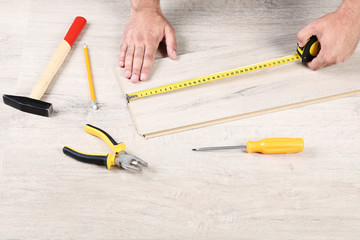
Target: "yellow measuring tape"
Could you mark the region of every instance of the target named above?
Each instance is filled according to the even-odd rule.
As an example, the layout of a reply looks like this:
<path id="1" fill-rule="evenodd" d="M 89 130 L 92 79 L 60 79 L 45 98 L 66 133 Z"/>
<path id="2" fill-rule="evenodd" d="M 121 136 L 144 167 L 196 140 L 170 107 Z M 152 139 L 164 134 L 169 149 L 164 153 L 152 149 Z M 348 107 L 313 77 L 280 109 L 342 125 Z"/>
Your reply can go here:
<path id="1" fill-rule="evenodd" d="M 151 96 L 164 93 L 173 91 L 184 88 L 195 86 L 206 83 L 251 72 L 296 61 L 301 59 L 303 63 L 309 62 L 317 56 L 320 50 L 320 43 L 315 35 L 309 38 L 307 43 L 302 48 L 298 45 L 297 49 L 297 53 L 292 55 L 260 63 L 250 65 L 230 70 L 201 77 L 191 79 L 157 87 L 133 93 L 127 94 L 126 97 L 128 101 Z"/>
<path id="2" fill-rule="evenodd" d="M 136 99 L 142 98 L 164 93 L 173 91 L 206 83 L 223 79 L 259 70 L 292 62 L 303 59 L 297 53 L 295 54 L 280 58 L 260 63 L 250 65 L 218 73 L 196 78 L 186 80 L 174 83 L 153 88 L 133 93 L 127 94 L 126 97 L 129 102 Z"/>

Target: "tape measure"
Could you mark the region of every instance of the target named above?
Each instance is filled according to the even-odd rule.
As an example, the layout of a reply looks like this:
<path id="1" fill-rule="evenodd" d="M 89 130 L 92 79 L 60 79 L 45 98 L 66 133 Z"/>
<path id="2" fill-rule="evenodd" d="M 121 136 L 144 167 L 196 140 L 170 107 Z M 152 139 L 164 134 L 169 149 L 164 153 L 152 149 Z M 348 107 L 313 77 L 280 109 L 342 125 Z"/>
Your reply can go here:
<path id="1" fill-rule="evenodd" d="M 153 88 L 137 92 L 126 94 L 126 97 L 129 102 L 136 99 L 152 96 L 177 90 L 189 87 L 195 86 L 214 81 L 243 74 L 276 66 L 300 60 L 304 63 L 311 61 L 312 59 L 316 57 L 320 49 L 320 45 L 316 36 L 312 36 L 304 47 L 297 47 L 297 53 L 292 55 L 287 56 L 260 63 L 250 65 L 234 69 L 205 76 L 186 80 Z"/>

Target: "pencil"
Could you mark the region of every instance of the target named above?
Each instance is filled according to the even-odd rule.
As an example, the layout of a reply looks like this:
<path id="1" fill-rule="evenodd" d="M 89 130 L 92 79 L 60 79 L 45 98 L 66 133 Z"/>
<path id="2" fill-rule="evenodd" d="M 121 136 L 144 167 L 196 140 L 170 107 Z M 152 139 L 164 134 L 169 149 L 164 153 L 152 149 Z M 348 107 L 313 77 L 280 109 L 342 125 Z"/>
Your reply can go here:
<path id="1" fill-rule="evenodd" d="M 98 108 L 97 105 L 95 94 L 92 77 L 90 64 L 90 60 L 88 52 L 88 49 L 86 43 L 84 43 L 84 50 L 86 66 L 87 71 L 88 79 L 90 90 L 92 105 L 92 107 L 95 111 Z"/>

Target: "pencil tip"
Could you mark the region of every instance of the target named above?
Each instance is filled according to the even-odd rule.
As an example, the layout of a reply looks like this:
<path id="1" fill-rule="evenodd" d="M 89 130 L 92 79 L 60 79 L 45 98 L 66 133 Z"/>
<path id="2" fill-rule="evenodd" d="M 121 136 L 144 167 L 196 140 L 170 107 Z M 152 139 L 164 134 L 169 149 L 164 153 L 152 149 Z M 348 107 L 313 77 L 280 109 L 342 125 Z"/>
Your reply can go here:
<path id="1" fill-rule="evenodd" d="M 98 108 L 96 101 L 92 101 L 92 108 L 95 110 L 99 109 Z"/>
<path id="2" fill-rule="evenodd" d="M 192 151 L 197 151 L 197 149 L 192 149 Z"/>
<path id="3" fill-rule="evenodd" d="M 85 41 L 84 44 L 84 48 L 87 48 L 87 45 Z"/>

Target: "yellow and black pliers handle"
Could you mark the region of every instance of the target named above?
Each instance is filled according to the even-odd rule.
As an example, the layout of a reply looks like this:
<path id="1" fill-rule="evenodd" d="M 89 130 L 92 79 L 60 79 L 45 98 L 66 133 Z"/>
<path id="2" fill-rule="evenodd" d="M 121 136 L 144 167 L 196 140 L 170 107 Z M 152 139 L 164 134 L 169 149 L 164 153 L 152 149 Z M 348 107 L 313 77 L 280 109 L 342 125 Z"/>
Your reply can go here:
<path id="1" fill-rule="evenodd" d="M 69 147 L 65 146 L 63 149 L 64 154 L 82 162 L 100 165 L 106 166 L 109 170 L 111 166 L 116 165 L 115 161 L 116 157 L 120 152 L 125 151 L 126 147 L 124 143 L 118 143 L 107 133 L 103 130 L 89 124 L 84 125 L 84 130 L 88 133 L 97 137 L 103 140 L 110 148 L 113 151 L 114 155 L 109 153 L 109 154 L 104 155 L 86 154 Z"/>
<path id="2" fill-rule="evenodd" d="M 80 152 L 74 149 L 67 146 L 66 145 L 63 149 L 63 153 L 68 156 L 72 158 L 82 162 L 87 163 L 105 166 L 109 169 L 110 169 L 110 167 L 115 165 L 115 156 L 111 154 L 103 155 L 88 154 Z"/>
<path id="3" fill-rule="evenodd" d="M 89 124 L 87 124 L 84 126 L 84 130 L 88 133 L 97 137 L 101 139 L 109 146 L 112 151 L 116 156 L 121 152 L 126 150 L 126 147 L 124 143 L 123 142 L 117 143 L 108 133 L 101 129 Z"/>
<path id="4" fill-rule="evenodd" d="M 303 47 L 297 46 L 297 52 L 300 57 L 301 57 L 302 61 L 302 63 L 306 63 L 312 61 L 318 54 L 320 50 L 320 44 L 316 36 L 314 35 L 312 36 L 311 36 L 307 43 Z"/>
<path id="5" fill-rule="evenodd" d="M 80 152 L 72 148 L 65 146 L 63 149 L 64 154 L 82 162 L 106 166 L 109 170 L 111 166 L 120 166 L 126 169 L 141 171 L 140 165 L 147 166 L 147 163 L 135 156 L 126 153 L 125 151 L 126 147 L 124 143 L 118 143 L 107 133 L 101 129 L 88 124 L 84 126 L 84 130 L 88 133 L 97 137 L 103 140 L 110 147 L 114 154 L 100 155 L 88 154 Z"/>

